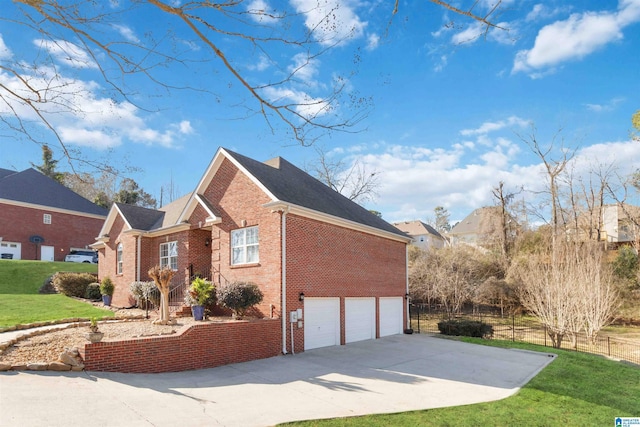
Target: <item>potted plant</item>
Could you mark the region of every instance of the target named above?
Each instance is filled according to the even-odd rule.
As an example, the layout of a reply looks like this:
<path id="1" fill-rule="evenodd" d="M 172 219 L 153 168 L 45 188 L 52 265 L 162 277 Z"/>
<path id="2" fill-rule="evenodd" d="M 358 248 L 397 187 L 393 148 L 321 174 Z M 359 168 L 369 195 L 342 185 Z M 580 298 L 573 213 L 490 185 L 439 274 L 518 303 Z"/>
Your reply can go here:
<path id="1" fill-rule="evenodd" d="M 92 343 L 100 342 L 102 339 L 104 334 L 103 333 L 99 331 L 98 326 L 97 320 L 94 316 L 94 318 L 91 318 L 90 325 L 89 327 L 90 331 L 86 336 L 88 340 Z"/>
<path id="2" fill-rule="evenodd" d="M 113 283 L 108 276 L 103 278 L 100 284 L 100 291 L 102 295 L 103 304 L 110 307 L 112 298 L 115 288 Z"/>
<path id="3" fill-rule="evenodd" d="M 192 314 L 195 320 L 204 320 L 204 314 L 205 306 L 213 303 L 212 298 L 215 298 L 215 289 L 212 282 L 199 277 L 194 279 L 189 287 L 185 296 L 185 304 L 191 306 Z"/>

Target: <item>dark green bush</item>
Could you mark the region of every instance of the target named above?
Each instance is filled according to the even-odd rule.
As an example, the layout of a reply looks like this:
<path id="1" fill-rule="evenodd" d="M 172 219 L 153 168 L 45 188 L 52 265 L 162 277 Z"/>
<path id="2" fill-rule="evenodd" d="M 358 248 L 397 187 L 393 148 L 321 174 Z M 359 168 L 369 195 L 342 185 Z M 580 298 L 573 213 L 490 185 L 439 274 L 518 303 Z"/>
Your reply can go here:
<path id="1" fill-rule="evenodd" d="M 80 273 L 63 272 L 54 274 L 53 285 L 58 292 L 68 296 L 82 298 L 84 298 L 89 284 L 96 281 L 95 275 L 88 273 Z"/>
<path id="2" fill-rule="evenodd" d="M 493 336 L 493 327 L 490 325 L 480 321 L 460 319 L 450 319 L 441 321 L 438 324 L 438 328 L 441 334 L 455 336 L 462 336 L 482 338 L 487 338 Z"/>
<path id="3" fill-rule="evenodd" d="M 218 303 L 232 310 L 236 318 L 241 318 L 249 308 L 261 302 L 263 298 L 263 294 L 258 285 L 248 282 L 235 282 L 222 286 L 217 289 L 217 297 Z"/>
<path id="4" fill-rule="evenodd" d="M 90 283 L 87 287 L 85 293 L 85 298 L 91 300 L 101 300 L 100 283 Z"/>

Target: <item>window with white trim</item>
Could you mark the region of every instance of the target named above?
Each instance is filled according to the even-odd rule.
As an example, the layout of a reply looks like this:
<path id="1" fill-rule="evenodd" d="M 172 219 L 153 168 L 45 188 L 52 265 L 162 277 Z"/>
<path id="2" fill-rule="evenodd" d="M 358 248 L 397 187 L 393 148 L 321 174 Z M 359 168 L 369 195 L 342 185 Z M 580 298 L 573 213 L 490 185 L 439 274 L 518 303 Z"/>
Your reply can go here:
<path id="1" fill-rule="evenodd" d="M 168 242 L 160 244 L 160 268 L 168 266 L 173 270 L 178 270 L 178 250 L 177 241 Z"/>
<path id="2" fill-rule="evenodd" d="M 233 265 L 257 263 L 259 262 L 259 251 L 258 226 L 254 226 L 231 231 L 231 264 Z"/>
<path id="3" fill-rule="evenodd" d="M 123 245 L 124 244 L 120 243 L 117 245 L 116 252 L 116 274 L 122 274 L 123 272 Z"/>
<path id="4" fill-rule="evenodd" d="M 43 214 L 43 223 L 46 224 L 51 224 L 52 220 L 51 214 Z"/>

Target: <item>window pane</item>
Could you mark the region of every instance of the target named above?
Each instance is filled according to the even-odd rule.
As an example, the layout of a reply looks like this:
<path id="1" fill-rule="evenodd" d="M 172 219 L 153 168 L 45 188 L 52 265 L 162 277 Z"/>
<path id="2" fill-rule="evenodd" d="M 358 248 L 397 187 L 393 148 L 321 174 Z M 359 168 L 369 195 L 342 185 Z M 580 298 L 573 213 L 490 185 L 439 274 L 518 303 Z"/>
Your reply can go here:
<path id="1" fill-rule="evenodd" d="M 244 263 L 244 248 L 233 248 L 232 253 L 232 264 L 237 264 Z"/>
<path id="2" fill-rule="evenodd" d="M 246 243 L 247 245 L 252 244 L 257 244 L 258 242 L 258 229 L 257 227 L 254 227 L 246 229 Z"/>
<path id="3" fill-rule="evenodd" d="M 235 230 L 231 232 L 232 240 L 232 247 L 235 247 L 234 248 L 239 246 L 244 245 L 244 234 L 245 236 L 244 230 Z"/>
<path id="4" fill-rule="evenodd" d="M 177 257 L 177 242 L 171 242 L 167 245 L 169 245 L 169 256 L 173 257 Z"/>
<path id="5" fill-rule="evenodd" d="M 258 254 L 258 246 L 256 245 L 254 246 L 248 246 L 247 249 L 247 258 L 246 262 L 249 263 L 256 263 L 259 261 Z"/>

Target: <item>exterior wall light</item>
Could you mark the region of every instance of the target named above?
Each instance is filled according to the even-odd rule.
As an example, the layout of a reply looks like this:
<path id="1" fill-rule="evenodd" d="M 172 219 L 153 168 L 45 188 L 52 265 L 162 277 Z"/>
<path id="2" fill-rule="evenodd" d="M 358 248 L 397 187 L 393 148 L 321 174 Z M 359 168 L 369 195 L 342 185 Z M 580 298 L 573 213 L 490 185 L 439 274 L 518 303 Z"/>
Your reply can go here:
<path id="1" fill-rule="evenodd" d="M 304 301 L 305 296 L 304 292 L 300 292 L 299 297 L 299 301 Z"/>

